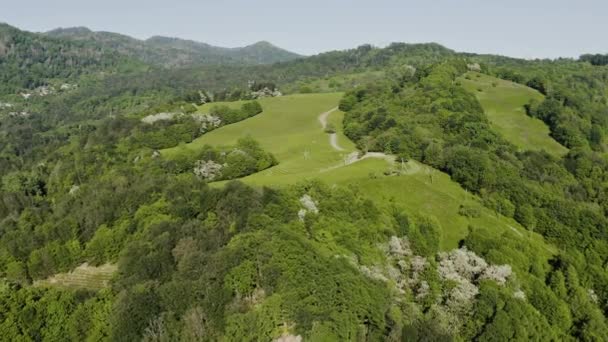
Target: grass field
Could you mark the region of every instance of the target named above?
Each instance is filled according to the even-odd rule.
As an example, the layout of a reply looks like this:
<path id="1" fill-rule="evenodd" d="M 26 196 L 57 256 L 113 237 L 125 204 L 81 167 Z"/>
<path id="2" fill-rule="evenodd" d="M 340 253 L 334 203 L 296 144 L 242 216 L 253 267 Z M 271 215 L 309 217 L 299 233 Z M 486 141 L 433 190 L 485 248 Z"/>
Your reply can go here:
<path id="1" fill-rule="evenodd" d="M 72 271 L 68 273 L 59 273 L 47 279 L 34 282 L 34 286 L 52 286 L 76 289 L 98 290 L 109 286 L 109 282 L 117 268 L 117 266 L 112 264 L 107 264 L 96 267 L 86 264 L 82 264 Z"/>
<path id="2" fill-rule="evenodd" d="M 341 133 L 341 123 L 335 122 L 334 116 L 340 120 L 342 114 L 336 111 L 331 114 L 329 122 L 333 122 L 338 130 L 338 144 L 346 151 L 336 151 L 329 144 L 329 135 L 324 132 L 318 119 L 320 114 L 337 107 L 342 93 L 330 93 L 326 94 L 306 94 L 260 99 L 264 112 L 250 119 L 226 126 L 204 135 L 188 144 L 161 151 L 163 155 L 170 157 L 177 153 L 187 153 L 206 144 L 217 146 L 234 145 L 239 138 L 250 135 L 258 141 L 265 150 L 272 152 L 279 161 L 279 165 L 255 174 L 245 178 L 247 182 L 260 185 L 275 184 L 290 184 L 308 178 L 317 176 L 322 169 L 343 163 L 344 156 L 355 150 L 354 144 Z M 201 112 L 205 112 L 211 104 L 201 107 Z M 231 103 L 237 107 L 240 103 Z"/>
<path id="3" fill-rule="evenodd" d="M 531 99 L 542 100 L 544 96 L 537 91 L 522 85 L 474 72 L 470 72 L 458 79 L 464 88 L 475 94 L 495 129 L 520 149 L 544 150 L 555 156 L 564 155 L 568 150 L 549 136 L 549 128 L 540 120 L 526 116 L 524 105 Z"/>
<path id="4" fill-rule="evenodd" d="M 337 75 L 329 77 L 300 81 L 285 86 L 282 89 L 290 94 L 295 93 L 309 92 L 314 93 L 321 93 L 342 91 L 351 89 L 357 86 L 372 83 L 385 77 L 385 71 L 366 71 L 356 73 Z"/>
<path id="5" fill-rule="evenodd" d="M 481 205 L 478 198 L 466 192 L 446 174 L 414 161 L 407 162 L 404 174 L 397 176 L 384 176 L 385 171 L 401 165 L 394 165 L 384 159 L 369 158 L 349 165 L 344 165 L 343 156 L 355 150 L 354 144 L 341 133 L 343 113 L 339 111 L 332 112 L 327 120 L 337 128 L 338 144 L 346 151 L 338 152 L 330 146 L 328 134 L 324 133 L 318 120 L 320 114 L 339 105 L 340 94 L 311 94 L 262 99 L 263 113 L 247 120 L 215 130 L 184 146 L 161 151 L 167 158 L 177 153 L 187 153 L 205 144 L 218 145 L 232 145 L 239 137 L 250 135 L 259 141 L 265 149 L 273 153 L 279 161 L 279 165 L 241 179 L 245 183 L 255 186 L 285 186 L 307 180 L 318 179 L 328 184 L 338 186 L 356 185 L 376 202 L 382 208 L 387 209 L 393 201 L 410 213 L 435 216 L 443 227 L 442 249 L 456 248 L 459 241 L 466 236 L 469 226 L 495 229 L 498 234 L 514 234 L 521 238 L 538 240 L 541 245 L 547 248 L 541 237 L 524 229 L 514 220 L 498 216 Z M 479 206 L 482 215 L 477 218 L 468 218 L 457 214 L 462 204 Z M 226 182 L 216 182 L 212 186 L 220 186 Z M 203 106 L 200 111 L 205 111 L 208 107 Z"/>

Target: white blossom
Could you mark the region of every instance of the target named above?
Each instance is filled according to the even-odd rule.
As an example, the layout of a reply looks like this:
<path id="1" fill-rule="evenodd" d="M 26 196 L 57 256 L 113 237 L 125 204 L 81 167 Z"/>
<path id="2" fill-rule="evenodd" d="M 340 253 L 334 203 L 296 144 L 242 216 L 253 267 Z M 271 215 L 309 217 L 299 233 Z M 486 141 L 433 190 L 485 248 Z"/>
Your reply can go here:
<path id="1" fill-rule="evenodd" d="M 526 300 L 526 296 L 524 292 L 521 290 L 517 290 L 519 291 L 514 292 L 513 297 L 520 300 Z"/>
<path id="2" fill-rule="evenodd" d="M 204 161 L 206 160 L 200 160 L 195 163 L 194 171 L 195 175 L 205 180 L 212 181 L 221 175 L 221 171 L 223 167 L 222 165 L 212 160 Z"/>
<path id="3" fill-rule="evenodd" d="M 446 302 L 447 306 L 452 309 L 460 309 L 468 306 L 479 292 L 478 288 L 473 284 L 467 280 L 461 283 L 450 291 L 448 298 Z"/>
<path id="4" fill-rule="evenodd" d="M 467 68 L 471 71 L 475 71 L 479 72 L 481 71 L 481 67 L 479 63 L 470 63 L 472 64 L 467 64 Z"/>
<path id="5" fill-rule="evenodd" d="M 482 258 L 478 256 L 473 252 L 464 247 L 462 248 L 453 250 L 448 253 L 439 253 L 439 259 L 440 259 L 437 271 L 442 279 L 455 281 L 459 283 L 470 282 L 475 282 L 479 279 L 488 279 L 496 281 L 500 285 L 504 285 L 512 273 L 511 265 L 490 265 Z"/>
<path id="6" fill-rule="evenodd" d="M 152 114 L 145 117 L 141 119 L 141 121 L 148 124 L 152 124 L 158 121 L 162 121 L 171 120 L 175 118 L 177 116 L 181 114 L 182 113 L 163 112 L 162 113 Z"/>
<path id="7" fill-rule="evenodd" d="M 363 274 L 373 279 L 379 280 L 384 282 L 388 282 L 388 278 L 383 274 L 381 269 L 377 266 L 372 266 L 371 268 L 366 266 L 361 266 L 360 269 Z"/>
<path id="8" fill-rule="evenodd" d="M 201 126 L 200 131 L 203 133 L 214 129 L 222 125 L 222 121 L 220 117 L 209 114 L 191 114 L 192 118 L 199 122 Z"/>
<path id="9" fill-rule="evenodd" d="M 448 253 L 440 253 L 439 255 L 440 261 L 438 267 L 438 271 L 440 276 L 445 279 L 461 282 L 464 280 L 472 280 L 486 269 L 487 265 L 484 259 L 478 256 L 474 252 L 466 250 L 466 246 L 462 248 L 453 250 Z"/>
<path id="10" fill-rule="evenodd" d="M 20 112 L 9 112 L 8 115 L 12 117 L 21 117 L 26 118 L 30 116 L 30 113 L 26 111 L 22 111 Z"/>
<path id="11" fill-rule="evenodd" d="M 512 270 L 510 265 L 501 265 L 497 266 L 493 265 L 488 267 L 480 277 L 482 279 L 488 279 L 496 281 L 500 285 L 504 285 L 509 277 L 511 276 Z"/>
<path id="12" fill-rule="evenodd" d="M 430 287 L 427 281 L 422 281 L 418 287 L 416 293 L 416 299 L 421 299 L 425 297 L 429 294 L 430 290 Z"/>
<path id="13" fill-rule="evenodd" d="M 303 222 L 305 218 L 307 211 L 306 209 L 300 209 L 298 212 L 298 216 L 299 220 Z"/>
<path id="14" fill-rule="evenodd" d="M 80 186 L 74 184 L 74 186 L 73 184 L 69 191 L 69 194 L 72 195 L 78 192 L 80 188 Z"/>
<path id="15" fill-rule="evenodd" d="M 588 289 L 588 292 L 587 290 L 590 299 L 592 302 L 597 304 L 598 302 L 598 297 L 594 290 L 592 289 Z"/>
<path id="16" fill-rule="evenodd" d="M 309 194 L 305 194 L 300 198 L 300 202 L 305 209 L 313 213 L 317 214 L 319 211 L 315 203 Z"/>
<path id="17" fill-rule="evenodd" d="M 412 258 L 411 263 L 412 268 L 413 272 L 418 273 L 423 272 L 426 267 L 428 263 L 428 262 L 425 257 L 417 256 L 417 255 Z"/>
<path id="18" fill-rule="evenodd" d="M 389 249 L 391 254 L 398 256 L 408 256 L 412 254 L 409 243 L 408 239 L 405 237 L 401 239 L 396 236 L 391 236 L 390 240 L 389 241 Z"/>
<path id="19" fill-rule="evenodd" d="M 251 97 L 255 99 L 267 97 L 277 97 L 282 96 L 282 93 L 277 89 L 272 90 L 267 87 L 264 87 L 264 88 L 257 91 L 251 92 Z"/>
<path id="20" fill-rule="evenodd" d="M 274 340 L 273 342 L 301 342 L 302 340 L 302 336 L 300 335 L 284 335 Z"/>

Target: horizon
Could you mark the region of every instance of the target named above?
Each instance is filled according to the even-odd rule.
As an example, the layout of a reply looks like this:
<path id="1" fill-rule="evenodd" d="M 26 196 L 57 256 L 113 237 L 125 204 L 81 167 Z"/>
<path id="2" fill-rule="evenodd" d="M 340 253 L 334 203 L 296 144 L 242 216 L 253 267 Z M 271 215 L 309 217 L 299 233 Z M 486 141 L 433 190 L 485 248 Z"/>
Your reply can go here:
<path id="1" fill-rule="evenodd" d="M 188 0 L 172 2 L 170 8 L 165 1 L 154 0 L 143 2 L 137 0 L 126 3 L 116 0 L 86 4 L 73 0 L 59 0 L 51 4 L 38 0 L 26 3 L 10 3 L 0 15 L 0 20 L 25 31 L 44 32 L 57 28 L 86 27 L 92 30 L 118 33 L 144 40 L 153 36 L 162 36 L 196 41 L 222 47 L 240 47 L 261 41 L 267 41 L 278 47 L 307 56 L 329 51 L 350 49 L 365 44 L 384 47 L 393 42 L 419 43 L 434 42 L 456 51 L 507 56 L 516 58 L 533 59 L 577 58 L 584 53 L 608 53 L 602 34 L 608 30 L 608 23 L 601 17 L 608 9 L 608 4 L 590 0 L 583 0 L 574 7 L 566 0 L 553 1 L 541 0 L 532 4 L 528 1 L 514 0 L 509 5 L 488 3 L 480 0 L 466 0 L 459 4 L 444 0 L 434 2 L 381 0 L 373 5 L 360 1 L 350 2 L 348 7 L 336 0 L 322 2 L 313 0 L 305 5 L 290 5 L 274 0 L 254 5 L 243 0 L 220 3 Z"/>
<path id="2" fill-rule="evenodd" d="M 494 55 L 503 57 L 527 60 L 542 60 L 571 59 L 576 59 L 585 54 L 597 54 L 602 52 L 583 52 L 579 55 L 573 56 L 539 57 L 523 57 L 513 56 L 496 53 L 484 53 L 473 51 L 462 51 L 438 42 L 432 41 L 417 42 L 399 41 L 389 42 L 383 45 L 378 45 L 370 43 L 362 43 L 356 46 L 348 47 L 341 49 L 326 50 L 311 54 L 303 54 L 299 52 L 288 49 L 273 42 L 268 40 L 262 40 L 246 43 L 244 45 L 236 46 L 217 45 L 202 41 L 180 37 L 155 34 L 145 37 L 135 37 L 125 33 L 105 30 L 98 30 L 85 26 L 73 26 L 57 27 L 42 31 L 30 31 L 7 22 L 0 22 L 16 28 L 22 31 L 38 34 L 43 34 L 57 30 L 80 29 L 85 29 L 95 33 L 108 33 L 121 35 L 136 39 L 140 41 L 145 41 L 157 37 L 182 40 L 205 44 L 215 47 L 221 48 L 234 49 L 251 46 L 262 43 L 267 43 L 273 46 L 299 55 L 303 57 L 309 57 L 334 51 L 342 51 L 357 48 L 364 45 L 369 45 L 375 48 L 385 48 L 393 44 L 437 44 L 454 51 L 457 53 L 471 53 L 481 55 Z"/>

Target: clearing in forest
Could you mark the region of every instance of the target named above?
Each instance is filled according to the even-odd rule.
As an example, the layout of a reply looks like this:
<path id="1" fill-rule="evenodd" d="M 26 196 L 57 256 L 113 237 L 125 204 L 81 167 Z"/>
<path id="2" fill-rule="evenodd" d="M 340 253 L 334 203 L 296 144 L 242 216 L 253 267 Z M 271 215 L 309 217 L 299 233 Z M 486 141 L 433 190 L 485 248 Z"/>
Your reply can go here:
<path id="1" fill-rule="evenodd" d="M 550 131 L 546 124 L 538 119 L 530 117 L 526 114 L 524 106 L 532 99 L 543 101 L 543 95 L 537 91 L 529 87 L 476 72 L 470 72 L 458 79 L 464 88 L 476 95 L 493 127 L 509 141 L 522 150 L 543 150 L 557 157 L 563 156 L 569 150 L 549 136 Z"/>
<path id="2" fill-rule="evenodd" d="M 117 266 L 113 264 L 106 264 L 99 266 L 91 266 L 86 263 L 84 263 L 68 273 L 58 273 L 46 279 L 35 281 L 33 286 L 54 286 L 67 288 L 97 290 L 108 287 L 113 274 L 117 270 Z"/>

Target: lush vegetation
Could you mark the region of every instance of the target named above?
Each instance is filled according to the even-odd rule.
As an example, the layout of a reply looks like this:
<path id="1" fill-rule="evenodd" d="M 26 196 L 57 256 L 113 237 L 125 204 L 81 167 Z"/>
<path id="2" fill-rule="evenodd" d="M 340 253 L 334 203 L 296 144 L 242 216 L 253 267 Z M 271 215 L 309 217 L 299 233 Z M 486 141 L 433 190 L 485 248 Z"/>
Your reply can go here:
<path id="1" fill-rule="evenodd" d="M 120 34 L 108 32 L 95 32 L 83 27 L 57 29 L 44 33 L 48 36 L 82 42 L 92 42 L 106 49 L 113 50 L 130 57 L 153 65 L 172 68 L 199 65 L 243 65 L 270 64 L 278 62 L 292 60 L 302 56 L 279 48 L 267 42 L 260 42 L 240 48 L 223 48 L 193 41 L 159 36 L 155 36 L 145 40 L 140 40 Z"/>
<path id="2" fill-rule="evenodd" d="M 608 69 L 595 59 L 536 61 L 457 53 L 435 44 L 393 44 L 383 49 L 367 46 L 269 65 L 225 65 L 183 69 L 155 69 L 131 58 L 140 43 L 120 40 L 134 49 L 123 53 L 100 48 L 121 37 L 88 32 L 55 32 L 85 37 L 53 38 L 6 29 L 20 44 L 0 38 L 0 71 L 6 71 L 0 102 L 0 332 L 3 340 L 269 341 L 282 337 L 315 341 L 608 340 L 608 215 L 606 142 Z M 16 92 L 68 81 L 78 84 L 53 93 L 36 92 L 26 100 Z M 191 42 L 164 41 L 168 49 L 193 49 Z M 280 96 L 279 88 L 292 92 L 323 92 Z"/>
<path id="3" fill-rule="evenodd" d="M 13 93 L 23 89 L 31 89 L 45 85 L 52 79 L 75 79 L 79 76 L 90 73 L 101 72 L 112 72 L 116 71 L 125 72 L 131 70 L 143 69 L 146 65 L 115 52 L 107 51 L 99 46 L 81 43 L 58 40 L 22 31 L 5 24 L 0 23 L 0 73 L 0 94 Z"/>
<path id="4" fill-rule="evenodd" d="M 475 94 L 494 129 L 521 150 L 530 149 L 539 151 L 543 150 L 555 156 L 559 157 L 567 153 L 567 149 L 549 136 L 550 132 L 546 124 L 540 120 L 526 115 L 525 105 L 532 101 L 542 101 L 544 97 L 537 91 L 525 86 L 478 73 L 468 73 L 457 80 L 469 91 Z"/>
<path id="5" fill-rule="evenodd" d="M 485 205 L 506 216 L 515 218 L 522 225 L 543 235 L 549 241 L 559 246 L 561 251 L 552 263 L 554 271 L 564 272 L 563 266 L 578 270 L 585 284 L 598 292 L 599 303 L 606 303 L 604 290 L 608 284 L 605 270 L 607 239 L 605 228 L 607 223 L 605 205 L 607 201 L 599 196 L 602 181 L 596 182 L 598 174 L 580 172 L 579 166 L 603 163 L 604 158 L 590 149 L 592 140 L 580 139 L 581 145 L 568 147 L 578 148 L 559 160 L 546 153 L 529 151 L 519 152 L 507 141 L 493 130 L 482 108 L 473 94 L 458 86 L 456 79 L 468 70 L 465 62 L 454 60 L 417 70 L 415 74 L 377 85 L 352 91 L 341 101 L 341 108 L 347 112 L 345 119 L 345 132 L 361 149 L 394 153 L 404 159 L 413 158 L 445 171 L 465 188 L 481 196 Z M 586 321 L 570 321 L 567 330 L 574 337 L 581 338 L 585 334 L 606 334 L 605 322 L 602 317 L 600 330 L 587 331 Z M 567 103 L 559 102 L 556 107 L 564 120 L 576 120 Z M 582 108 L 600 108 L 597 99 L 588 99 L 577 103 Z M 547 90 L 548 98 L 537 108 L 542 109 L 555 101 Z M 603 175 L 602 167 L 597 166 L 596 171 Z M 575 316 L 575 308 L 571 307 L 571 317 Z M 538 113 L 538 109 L 534 108 L 530 112 Z"/>

